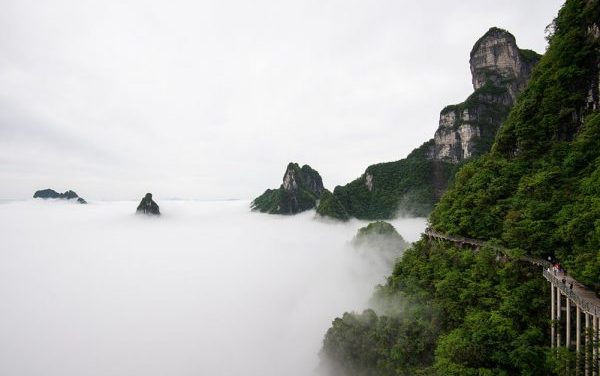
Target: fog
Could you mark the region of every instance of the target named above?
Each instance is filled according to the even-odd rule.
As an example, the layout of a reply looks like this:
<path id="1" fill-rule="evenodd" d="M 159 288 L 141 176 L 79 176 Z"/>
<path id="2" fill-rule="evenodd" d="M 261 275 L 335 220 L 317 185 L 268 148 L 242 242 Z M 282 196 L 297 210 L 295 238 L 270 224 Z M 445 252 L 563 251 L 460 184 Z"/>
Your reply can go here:
<path id="1" fill-rule="evenodd" d="M 247 201 L 162 201 L 157 199 L 163 213 L 159 219 L 133 215 L 137 202 L 93 202 L 83 205 L 59 201 L 28 200 L 0 203 L 0 223 L 3 237 L 0 257 L 0 375 L 175 375 L 300 375 L 311 375 L 319 362 L 318 353 L 324 333 L 334 318 L 345 312 L 365 308 L 375 285 L 383 281 L 389 265 L 366 259 L 364 253 L 355 251 L 350 243 L 358 228 L 367 223 L 355 220 L 344 224 L 318 220 L 312 211 L 289 218 L 249 212 Z M 392 220 L 399 233 L 408 241 L 415 241 L 425 226 L 425 218 Z"/>

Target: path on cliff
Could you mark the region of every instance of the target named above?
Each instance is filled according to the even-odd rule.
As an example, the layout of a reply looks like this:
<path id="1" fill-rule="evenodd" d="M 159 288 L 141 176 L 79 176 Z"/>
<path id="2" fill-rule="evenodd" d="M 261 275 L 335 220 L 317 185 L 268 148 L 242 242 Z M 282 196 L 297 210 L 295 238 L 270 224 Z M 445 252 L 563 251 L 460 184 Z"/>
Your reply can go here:
<path id="1" fill-rule="evenodd" d="M 518 260 L 542 267 L 543 271 L 542 273 L 545 278 L 556 286 L 567 296 L 573 301 L 577 303 L 583 310 L 596 316 L 600 315 L 600 299 L 595 292 L 579 282 L 571 276 L 563 272 L 559 272 L 552 269 L 552 265 L 549 261 L 529 256 L 519 256 Z M 459 236 L 452 236 L 439 233 L 427 227 L 424 234 L 427 238 L 450 242 L 456 244 L 460 247 L 466 246 L 470 246 L 478 249 L 486 245 L 487 241 Z M 507 248 L 487 244 L 493 249 L 507 257 L 511 258 Z"/>

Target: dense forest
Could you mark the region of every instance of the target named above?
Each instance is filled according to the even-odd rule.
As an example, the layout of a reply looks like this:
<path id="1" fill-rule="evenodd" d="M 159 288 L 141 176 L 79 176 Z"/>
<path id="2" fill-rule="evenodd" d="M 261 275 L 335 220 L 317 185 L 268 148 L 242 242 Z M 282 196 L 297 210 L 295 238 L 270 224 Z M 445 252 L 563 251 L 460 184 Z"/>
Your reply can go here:
<path id="1" fill-rule="evenodd" d="M 540 257 L 554 256 L 580 281 L 600 291 L 600 118 L 598 94 L 598 78 L 600 67 L 600 3 L 596 0 L 567 0 L 549 28 L 548 48 L 495 140 L 491 152 L 468 162 L 460 168 L 451 187 L 436 206 L 430 218 L 431 226 L 439 232 L 481 239 L 506 247 L 515 254 L 528 254 Z M 322 354 L 325 362 L 332 370 L 351 375 L 558 375 L 567 373 L 565 368 L 569 354 L 552 355 L 549 346 L 549 289 L 539 270 L 514 258 L 499 257 L 492 247 L 484 247 L 478 251 L 455 248 L 446 243 L 423 238 L 406 251 L 383 286 L 379 286 L 373 300 L 373 309 L 360 314 L 347 313 L 335 320 L 325 336 Z"/>

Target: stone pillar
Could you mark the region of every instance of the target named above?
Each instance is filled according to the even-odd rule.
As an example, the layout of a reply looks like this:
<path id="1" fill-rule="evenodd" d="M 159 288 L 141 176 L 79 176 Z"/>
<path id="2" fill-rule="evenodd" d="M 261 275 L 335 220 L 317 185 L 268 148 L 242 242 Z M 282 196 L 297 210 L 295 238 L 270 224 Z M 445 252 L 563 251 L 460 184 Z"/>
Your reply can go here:
<path id="1" fill-rule="evenodd" d="M 551 283 L 551 348 L 555 347 L 555 330 L 556 324 L 555 320 L 556 320 L 555 310 L 556 306 L 555 305 L 555 287 L 553 283 Z"/>

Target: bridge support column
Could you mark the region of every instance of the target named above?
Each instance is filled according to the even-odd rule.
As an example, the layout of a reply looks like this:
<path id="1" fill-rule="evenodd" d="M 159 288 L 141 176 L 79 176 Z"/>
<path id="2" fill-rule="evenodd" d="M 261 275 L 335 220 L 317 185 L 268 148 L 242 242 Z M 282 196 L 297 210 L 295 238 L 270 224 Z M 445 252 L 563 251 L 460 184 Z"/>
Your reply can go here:
<path id="1" fill-rule="evenodd" d="M 568 296 L 566 298 L 566 336 L 565 334 L 566 342 L 566 348 L 569 349 L 571 345 L 571 320 L 570 309 L 571 311 L 570 304 L 570 300 Z"/>
<path id="2" fill-rule="evenodd" d="M 556 315 L 557 327 L 556 334 L 557 332 L 556 343 L 556 347 L 559 348 L 561 347 L 561 293 L 559 288 L 557 285 L 556 290 Z"/>
<path id="3" fill-rule="evenodd" d="M 555 329 L 556 325 L 555 304 L 555 287 L 553 283 L 551 283 L 551 336 L 551 348 L 555 348 Z"/>
<path id="4" fill-rule="evenodd" d="M 596 316 L 592 316 L 592 325 L 594 329 L 593 328 L 594 331 L 592 335 L 592 348 L 593 346 L 592 355 L 592 360 L 593 374 L 594 376 L 598 375 L 598 319 Z"/>
<path id="5" fill-rule="evenodd" d="M 581 344 L 581 313 L 579 305 L 576 305 L 576 374 L 578 375 L 580 374 Z"/>
<path id="6" fill-rule="evenodd" d="M 585 372 L 585 376 L 589 375 L 590 362 L 591 363 L 589 360 L 590 340 L 590 335 L 589 331 L 590 327 L 590 316 L 586 311 L 585 316 L 585 341 L 584 352 Z"/>
<path id="7" fill-rule="evenodd" d="M 596 361 L 595 365 L 598 373 L 600 374 L 600 316 L 596 317 L 597 322 L 596 331 L 596 342 L 595 346 L 596 352 Z"/>

